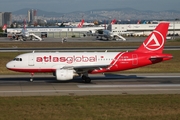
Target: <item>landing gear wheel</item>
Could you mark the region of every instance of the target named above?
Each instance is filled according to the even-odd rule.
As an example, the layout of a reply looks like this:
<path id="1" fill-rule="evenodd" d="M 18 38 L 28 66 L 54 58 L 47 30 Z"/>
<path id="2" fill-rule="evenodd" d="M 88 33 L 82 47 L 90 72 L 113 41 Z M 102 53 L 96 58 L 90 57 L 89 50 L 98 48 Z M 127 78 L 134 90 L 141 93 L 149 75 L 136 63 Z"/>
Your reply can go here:
<path id="1" fill-rule="evenodd" d="M 82 79 L 85 80 L 87 77 L 84 75 L 82 75 Z"/>
<path id="2" fill-rule="evenodd" d="M 86 83 L 90 83 L 91 81 L 92 80 L 88 77 L 86 77 L 85 82 Z"/>
<path id="3" fill-rule="evenodd" d="M 31 77 L 30 82 L 33 82 L 33 78 L 32 79 Z"/>
<path id="4" fill-rule="evenodd" d="M 33 82 L 33 79 L 34 73 L 31 73 L 30 83 L 31 82 Z"/>
<path id="5" fill-rule="evenodd" d="M 86 75 L 82 75 L 82 79 L 86 82 L 84 83 L 90 83 L 91 82 L 91 78 L 87 77 Z"/>

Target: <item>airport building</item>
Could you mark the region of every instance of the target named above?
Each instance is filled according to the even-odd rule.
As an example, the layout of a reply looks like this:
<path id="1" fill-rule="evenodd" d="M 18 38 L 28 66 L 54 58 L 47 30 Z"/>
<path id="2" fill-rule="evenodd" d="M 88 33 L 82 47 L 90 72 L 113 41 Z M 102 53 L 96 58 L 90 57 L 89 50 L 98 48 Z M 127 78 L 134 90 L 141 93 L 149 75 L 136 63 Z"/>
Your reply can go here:
<path id="1" fill-rule="evenodd" d="M 42 37 L 51 37 L 55 38 L 70 37 L 81 37 L 87 34 L 87 32 L 94 31 L 94 32 L 99 29 L 104 29 L 104 27 L 84 27 L 80 28 L 74 27 L 28 27 L 30 28 L 26 28 L 29 33 L 32 33 Z M 10 34 L 19 33 L 21 32 L 23 28 L 7 28 L 7 32 L 10 36 Z"/>
<path id="2" fill-rule="evenodd" d="M 31 33 L 32 33 L 42 37 L 56 38 L 69 37 L 81 37 L 87 34 L 88 32 L 95 33 L 95 31 L 100 29 L 104 29 L 104 27 L 103 26 L 99 27 L 84 27 L 80 28 L 74 27 L 32 27 L 26 28 L 30 34 Z M 108 25 L 107 29 L 114 33 L 114 34 L 118 34 L 126 36 L 148 36 L 156 27 L 160 21 L 156 21 L 148 24 L 112 24 Z M 170 24 L 168 32 L 168 36 L 175 36 L 180 35 L 180 21 L 167 21 L 171 23 Z M 7 28 L 7 33 L 20 33 L 23 28 Z"/>
<path id="3" fill-rule="evenodd" d="M 148 24 L 115 24 L 109 25 L 107 29 L 113 32 L 114 33 L 115 33 L 128 36 L 128 35 L 139 36 L 145 36 L 149 35 L 152 31 L 153 30 L 155 29 L 159 22 L 162 22 L 160 21 L 153 21 Z M 167 21 L 170 22 L 168 33 L 168 35 L 180 35 L 180 21 Z"/>

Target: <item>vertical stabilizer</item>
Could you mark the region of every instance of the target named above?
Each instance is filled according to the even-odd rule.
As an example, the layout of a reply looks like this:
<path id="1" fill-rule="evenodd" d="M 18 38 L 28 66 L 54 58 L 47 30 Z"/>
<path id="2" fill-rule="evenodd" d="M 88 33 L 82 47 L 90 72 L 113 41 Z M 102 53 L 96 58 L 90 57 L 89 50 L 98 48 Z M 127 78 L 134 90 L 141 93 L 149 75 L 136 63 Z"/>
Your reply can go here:
<path id="1" fill-rule="evenodd" d="M 2 28 L 2 29 L 4 32 L 7 28 L 7 24 L 4 24 Z"/>
<path id="2" fill-rule="evenodd" d="M 78 23 L 78 28 L 82 28 L 84 23 L 84 19 L 83 18 L 79 24 Z"/>
<path id="3" fill-rule="evenodd" d="M 116 19 L 113 19 L 111 22 L 111 24 L 115 24 L 116 23 Z"/>
<path id="4" fill-rule="evenodd" d="M 161 22 L 155 29 L 145 40 L 141 46 L 136 50 L 134 51 L 136 52 L 151 53 L 162 53 L 163 49 L 164 49 L 164 45 L 166 40 L 166 36 L 168 31 L 169 23 L 167 22 Z"/>

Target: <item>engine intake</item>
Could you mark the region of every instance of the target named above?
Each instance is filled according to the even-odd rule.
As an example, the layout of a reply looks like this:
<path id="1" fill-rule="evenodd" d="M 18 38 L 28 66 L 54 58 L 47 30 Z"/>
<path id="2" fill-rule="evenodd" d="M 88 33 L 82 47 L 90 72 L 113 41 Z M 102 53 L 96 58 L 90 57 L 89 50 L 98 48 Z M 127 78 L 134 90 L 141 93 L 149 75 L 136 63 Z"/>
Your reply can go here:
<path id="1" fill-rule="evenodd" d="M 66 80 L 70 80 L 73 79 L 74 75 L 74 70 L 61 69 L 57 69 L 56 72 L 56 79 L 62 81 Z"/>

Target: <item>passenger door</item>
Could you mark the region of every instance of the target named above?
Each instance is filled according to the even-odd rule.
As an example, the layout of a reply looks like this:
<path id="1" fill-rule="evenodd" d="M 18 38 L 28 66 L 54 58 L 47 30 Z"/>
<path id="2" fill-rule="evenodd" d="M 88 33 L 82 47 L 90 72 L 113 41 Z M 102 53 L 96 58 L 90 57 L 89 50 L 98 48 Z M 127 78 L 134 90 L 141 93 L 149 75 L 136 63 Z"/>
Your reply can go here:
<path id="1" fill-rule="evenodd" d="M 29 55 L 28 62 L 29 67 L 30 66 L 34 66 L 34 55 Z"/>

